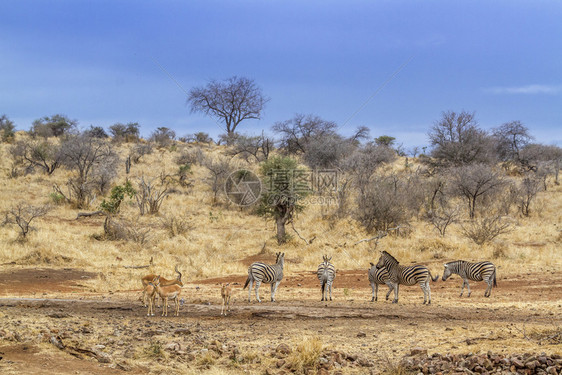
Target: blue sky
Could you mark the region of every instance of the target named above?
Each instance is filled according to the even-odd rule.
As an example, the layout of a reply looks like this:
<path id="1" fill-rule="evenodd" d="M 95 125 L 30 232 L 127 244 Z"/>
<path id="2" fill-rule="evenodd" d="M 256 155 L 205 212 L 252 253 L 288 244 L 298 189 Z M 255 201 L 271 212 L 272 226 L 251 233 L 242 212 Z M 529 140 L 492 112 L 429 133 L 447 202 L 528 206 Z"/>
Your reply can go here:
<path id="1" fill-rule="evenodd" d="M 314 114 L 338 123 L 343 134 L 349 134 L 358 126 L 369 126 L 372 136 L 391 135 L 406 147 L 428 145 L 427 132 L 443 111 L 474 111 L 481 127 L 488 129 L 513 120 L 520 120 L 541 143 L 562 145 L 562 3 L 557 1 L 276 1 L 2 1 L 0 6 L 0 114 L 5 114 L 21 129 L 29 129 L 33 120 L 43 116 L 61 113 L 77 120 L 83 129 L 93 125 L 107 127 L 117 122 L 139 122 L 142 134 L 147 136 L 158 126 L 170 127 L 180 136 L 203 130 L 215 136 L 222 131 L 213 119 L 189 112 L 185 94 L 169 75 L 185 90 L 234 75 L 252 77 L 270 99 L 260 120 L 250 120 L 240 125 L 240 132 L 257 133 L 277 122 L 292 118 L 295 113 Z M 381 89 L 382 85 L 408 60 L 407 65 Z"/>

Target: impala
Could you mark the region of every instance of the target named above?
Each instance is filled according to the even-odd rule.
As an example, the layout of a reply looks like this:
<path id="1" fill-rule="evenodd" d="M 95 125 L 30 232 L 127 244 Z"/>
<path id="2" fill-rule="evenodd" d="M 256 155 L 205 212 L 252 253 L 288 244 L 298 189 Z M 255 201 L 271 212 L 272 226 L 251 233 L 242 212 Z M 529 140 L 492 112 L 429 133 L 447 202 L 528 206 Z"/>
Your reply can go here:
<path id="1" fill-rule="evenodd" d="M 146 288 L 149 283 L 154 283 L 154 281 L 159 275 L 154 274 L 150 274 L 140 278 L 143 286 L 142 301 L 145 307 L 147 306 L 146 295 Z M 178 275 L 176 279 L 168 279 L 160 277 L 161 286 L 178 285 L 181 287 L 183 284 L 181 280 L 182 274 L 178 270 L 176 264 L 175 271 Z M 159 307 L 161 306 L 156 306 Z"/>
<path id="2" fill-rule="evenodd" d="M 174 300 L 175 304 L 175 316 L 179 316 L 179 306 L 180 304 L 179 297 L 181 293 L 181 288 L 179 285 L 175 284 L 167 286 L 161 286 L 161 280 L 160 276 L 156 276 L 154 284 L 156 288 L 156 291 L 160 297 L 163 301 L 163 311 L 162 316 L 167 316 L 168 312 L 168 300 Z"/>
<path id="3" fill-rule="evenodd" d="M 232 287 L 230 286 L 230 282 L 225 284 L 221 284 L 221 292 L 222 302 L 221 311 L 221 315 L 227 315 L 227 311 L 230 311 L 230 301 L 232 294 Z"/>
<path id="4" fill-rule="evenodd" d="M 156 296 L 156 286 L 151 282 L 149 282 L 147 286 L 145 288 L 146 295 L 148 296 L 148 309 L 147 316 L 154 316 L 154 312 L 153 310 L 154 304 L 154 300 Z"/>

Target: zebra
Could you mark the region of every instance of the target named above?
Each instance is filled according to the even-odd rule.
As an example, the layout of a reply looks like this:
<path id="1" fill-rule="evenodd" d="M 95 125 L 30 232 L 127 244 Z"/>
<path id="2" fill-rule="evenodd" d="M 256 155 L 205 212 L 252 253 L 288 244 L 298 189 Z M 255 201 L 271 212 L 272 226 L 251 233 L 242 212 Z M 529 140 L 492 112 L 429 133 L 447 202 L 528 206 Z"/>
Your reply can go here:
<path id="1" fill-rule="evenodd" d="M 318 266 L 317 275 L 321 285 L 322 298 L 321 301 L 328 300 L 326 295 L 329 290 L 330 301 L 332 301 L 332 284 L 336 276 L 336 272 L 334 266 L 330 262 L 331 258 L 324 254 L 323 258 L 323 262 Z"/>
<path id="2" fill-rule="evenodd" d="M 484 296 L 490 298 L 492 287 L 497 287 L 496 276 L 496 268 L 494 264 L 488 261 L 485 261 L 473 263 L 461 260 L 449 262 L 444 264 L 444 273 L 442 279 L 444 281 L 453 274 L 458 274 L 463 280 L 460 296 L 462 297 L 465 285 L 467 286 L 468 292 L 468 297 L 470 297 L 471 292 L 468 280 L 477 281 L 484 281 L 487 283 L 487 287 Z"/>
<path id="3" fill-rule="evenodd" d="M 386 301 L 393 289 L 392 283 L 389 280 L 389 276 L 388 272 L 385 268 L 381 268 L 377 269 L 375 265 L 371 261 L 371 267 L 368 273 L 369 282 L 370 282 L 372 290 L 372 297 L 371 302 L 378 301 L 378 285 L 386 284 L 389 289 L 386 295 Z"/>
<path id="4" fill-rule="evenodd" d="M 389 274 L 389 280 L 393 287 L 394 291 L 394 298 L 393 303 L 397 303 L 398 301 L 399 284 L 408 285 L 414 285 L 419 283 L 424 295 L 424 300 L 423 304 L 431 304 L 431 294 L 429 282 L 431 280 L 436 282 L 439 277 L 439 275 L 433 278 L 429 269 L 423 265 L 403 266 L 399 265 L 399 262 L 391 255 L 383 250 L 376 266 L 378 268 L 385 268 Z"/>
<path id="5" fill-rule="evenodd" d="M 253 263 L 248 269 L 248 277 L 243 288 L 244 290 L 249 283 L 249 294 L 248 301 L 251 301 L 252 284 L 255 282 L 255 292 L 257 301 L 261 303 L 261 300 L 259 296 L 259 287 L 262 282 L 271 284 L 271 301 L 275 303 L 275 293 L 283 277 L 284 253 L 276 253 L 276 264 L 270 265 L 260 262 Z"/>

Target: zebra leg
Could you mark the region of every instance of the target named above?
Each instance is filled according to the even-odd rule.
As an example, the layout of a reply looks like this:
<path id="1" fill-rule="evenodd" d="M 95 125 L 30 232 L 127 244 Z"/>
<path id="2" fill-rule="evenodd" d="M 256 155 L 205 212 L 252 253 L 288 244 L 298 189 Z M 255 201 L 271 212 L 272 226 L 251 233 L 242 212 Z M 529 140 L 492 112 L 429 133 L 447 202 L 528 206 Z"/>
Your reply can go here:
<path id="1" fill-rule="evenodd" d="M 330 282 L 329 287 L 330 301 L 332 301 L 332 282 L 331 284 Z"/>
<path id="2" fill-rule="evenodd" d="M 491 293 L 492 285 L 493 285 L 493 281 L 491 277 L 486 281 L 487 283 L 487 288 L 484 295 L 486 297 L 490 297 Z"/>
<path id="3" fill-rule="evenodd" d="M 248 302 L 251 302 L 251 294 L 253 285 L 253 281 L 254 280 L 250 279 L 249 284 L 249 291 Z"/>
<path id="4" fill-rule="evenodd" d="M 465 284 L 467 283 L 465 278 L 464 280 L 463 278 L 463 283 L 461 287 L 461 290 L 460 297 L 462 297 L 464 290 Z"/>
<path id="5" fill-rule="evenodd" d="M 376 283 L 372 282 L 371 283 L 372 293 L 372 297 L 371 302 L 373 302 L 377 300 L 378 294 L 378 285 Z"/>
<path id="6" fill-rule="evenodd" d="M 467 297 L 470 297 L 471 296 L 471 292 L 470 287 L 468 281 L 468 279 L 466 282 L 468 293 Z"/>
<path id="7" fill-rule="evenodd" d="M 259 288 L 261 284 L 261 281 L 257 280 L 255 282 L 255 290 L 256 298 L 259 303 L 261 303 L 261 299 L 259 297 Z"/>
<path id="8" fill-rule="evenodd" d="M 425 303 L 425 295 L 427 292 L 427 298 L 428 296 L 427 303 L 428 305 L 431 304 L 431 293 L 430 288 L 429 279 L 425 282 L 424 297 L 424 305 Z"/>
<path id="9" fill-rule="evenodd" d="M 420 286 L 422 290 L 424 299 L 423 304 L 426 304 L 427 302 L 427 292 L 425 282 L 422 282 L 421 281 Z"/>
<path id="10" fill-rule="evenodd" d="M 393 291 L 393 287 L 392 284 L 387 284 L 387 285 L 389 289 L 387 293 L 386 294 L 386 300 L 390 299 L 389 298 L 390 293 Z"/>
<path id="11" fill-rule="evenodd" d="M 397 283 L 395 284 L 394 285 L 394 294 L 395 294 L 394 298 L 393 303 L 398 303 L 399 284 Z"/>
<path id="12" fill-rule="evenodd" d="M 272 286 L 272 296 L 271 300 L 272 302 L 276 302 L 275 299 L 275 294 L 279 284 L 280 284 L 280 281 L 273 283 Z"/>

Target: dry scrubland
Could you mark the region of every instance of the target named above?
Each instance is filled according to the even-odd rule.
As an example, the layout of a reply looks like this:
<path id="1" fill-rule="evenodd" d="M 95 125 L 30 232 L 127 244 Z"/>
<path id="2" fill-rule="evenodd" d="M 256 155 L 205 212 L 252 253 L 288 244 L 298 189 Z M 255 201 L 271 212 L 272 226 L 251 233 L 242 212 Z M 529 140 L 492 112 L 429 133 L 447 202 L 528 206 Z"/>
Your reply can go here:
<path id="1" fill-rule="evenodd" d="M 302 238 L 316 238 L 309 246 L 289 227 L 290 242 L 278 247 L 272 222 L 225 202 L 224 196 L 213 206 L 213 194 L 205 180 L 208 176 L 204 168 L 194 165 L 188 178 L 192 185 L 186 189 L 176 185 L 157 215 L 139 216 L 135 201 L 125 200 L 120 213 L 137 228 L 149 230 L 146 242 L 98 240 L 103 233 L 103 216 L 76 219 L 78 210 L 66 205 L 56 205 L 48 214 L 33 221 L 34 230 L 25 242 L 18 241 L 18 233 L 12 225 L 0 226 L 0 272 L 40 268 L 59 269 L 72 268 L 94 273 L 76 282 L 72 291 L 60 290 L 3 292 L 3 297 L 73 298 L 116 304 L 113 310 L 93 312 L 75 302 L 66 317 L 52 315 L 69 310 L 62 304 L 23 308 L 11 299 L 0 316 L 6 322 L 0 340 L 0 352 L 18 340 L 13 337 L 19 326 L 32 339 L 36 357 L 54 355 L 86 373 L 79 361 L 55 348 L 50 337 L 73 342 L 75 347 L 88 348 L 102 343 L 111 356 L 110 363 L 120 371 L 163 373 L 167 371 L 205 373 L 282 371 L 287 368 L 302 372 L 318 369 L 319 357 L 329 352 L 344 353 L 375 362 L 364 367 L 351 361 L 343 367 L 332 366 L 328 370 L 350 373 L 403 371 L 399 360 L 417 345 L 438 353 L 496 352 L 561 354 L 560 340 L 540 341 L 560 331 L 562 250 L 562 187 L 550 181 L 548 190 L 538 193 L 529 218 L 512 214 L 512 231 L 481 247 L 464 238 L 458 225 L 452 225 L 444 239 L 424 221 L 411 221 L 412 233 L 405 237 L 390 235 L 380 240 L 375 251 L 373 242 L 354 243 L 372 236 L 351 218 L 339 220 L 329 218 L 335 207 L 310 205 L 293 221 Z M 371 305 L 366 273 L 370 263 L 378 260 L 378 250 L 387 250 L 404 264 L 412 262 L 427 264 L 434 275 L 441 274 L 443 261 L 491 259 L 498 267 L 498 289 L 493 289 L 491 299 L 483 299 L 483 285 L 474 284 L 471 300 L 458 298 L 460 278 L 432 283 L 433 306 L 422 307 L 419 287 L 401 287 L 399 306 L 383 302 L 386 286 L 379 288 L 379 302 Z M 286 253 L 285 276 L 276 304 L 249 305 L 242 300 L 247 294 L 236 289 L 233 315 L 220 320 L 220 291 L 216 283 L 226 280 L 243 282 L 250 259 L 271 259 L 278 250 Z M 180 318 L 151 318 L 147 324 L 138 300 L 141 276 L 149 271 L 123 267 L 146 264 L 152 256 L 154 262 L 150 271 L 174 278 L 174 266 L 178 264 L 186 283 L 182 295 L 187 305 L 180 309 Z M 37 205 L 50 202 L 54 182 L 63 187 L 71 172 L 59 168 L 51 177 L 40 173 L 9 179 L 10 163 L 6 144 L 0 144 L 0 212 L 21 201 Z M 225 149 L 215 145 L 179 144 L 172 149 L 156 150 L 133 166 L 128 177 L 134 184 L 140 175 L 155 179 L 160 172 L 175 174 L 178 167 L 174 160 L 183 149 L 201 148 L 205 154 L 218 155 Z M 313 274 L 324 254 L 330 254 L 341 276 L 348 272 L 353 276 L 336 278 L 333 302 L 327 310 L 318 300 L 320 296 Z M 172 237 L 161 223 L 167 217 L 183 218 L 192 226 L 186 233 Z M 403 157 L 385 168 L 400 171 L 406 169 Z M 284 356 L 276 353 L 279 343 L 287 344 L 292 351 Z M 269 286 L 261 288 L 262 298 L 269 300 Z M 124 164 L 116 183 L 125 182 Z M 118 149 L 122 156 L 128 155 L 127 143 Z M 77 333 L 66 338 L 60 333 L 65 329 Z M 185 347 L 164 349 L 176 341 Z M 100 197 L 92 205 L 92 212 L 101 201 Z M 122 334 L 137 339 L 129 343 Z M 131 354 L 121 347 L 130 345 Z M 550 281 L 543 287 L 541 279 Z M 25 369 L 11 368 L 16 373 Z"/>

